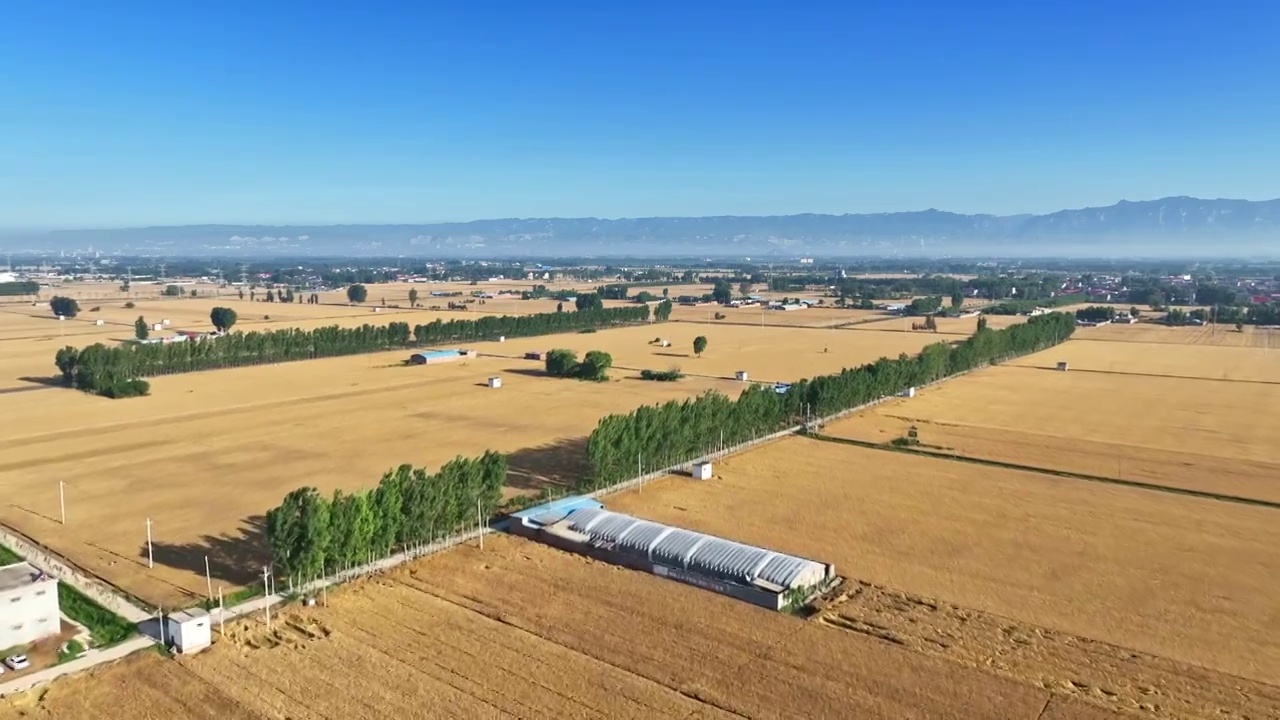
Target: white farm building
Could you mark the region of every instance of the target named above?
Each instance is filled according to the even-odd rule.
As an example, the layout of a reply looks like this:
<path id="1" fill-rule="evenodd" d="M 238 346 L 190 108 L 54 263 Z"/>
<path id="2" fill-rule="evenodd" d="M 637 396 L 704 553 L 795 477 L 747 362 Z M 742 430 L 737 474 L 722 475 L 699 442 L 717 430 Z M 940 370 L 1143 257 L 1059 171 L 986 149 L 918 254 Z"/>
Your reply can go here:
<path id="1" fill-rule="evenodd" d="M 59 634 L 61 627 L 57 580 L 26 562 L 21 562 L 0 567 L 0 648 L 25 646 L 45 637 Z"/>

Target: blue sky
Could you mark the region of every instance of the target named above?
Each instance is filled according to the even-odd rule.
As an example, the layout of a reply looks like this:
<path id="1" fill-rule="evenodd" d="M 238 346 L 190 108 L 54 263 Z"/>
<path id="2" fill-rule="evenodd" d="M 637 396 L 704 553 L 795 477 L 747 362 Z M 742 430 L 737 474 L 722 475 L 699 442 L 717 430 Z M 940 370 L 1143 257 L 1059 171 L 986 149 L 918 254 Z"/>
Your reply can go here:
<path id="1" fill-rule="evenodd" d="M 184 2 L 8 0 L 0 30 L 0 227 L 106 227 L 214 222 L 277 223 L 421 222 L 516 216 L 621 216 L 895 211 L 933 207 L 964 212 L 1035 212 L 1180 194 L 1258 199 L 1280 197 L 1280 2 L 1008 2 L 678 3 Z"/>

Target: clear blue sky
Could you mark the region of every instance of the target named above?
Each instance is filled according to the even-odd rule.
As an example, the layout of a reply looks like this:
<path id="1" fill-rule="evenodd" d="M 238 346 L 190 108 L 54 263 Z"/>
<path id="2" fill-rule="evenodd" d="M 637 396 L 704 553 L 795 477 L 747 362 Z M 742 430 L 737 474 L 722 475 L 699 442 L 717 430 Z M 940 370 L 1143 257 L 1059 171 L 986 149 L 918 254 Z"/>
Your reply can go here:
<path id="1" fill-rule="evenodd" d="M 519 216 L 619 216 L 893 211 L 933 207 L 964 212 L 1035 212 L 1180 194 L 1258 199 L 1280 195 L 1280 2 L 1081 1 L 761 3 L 745 2 L 186 2 L 6 0 L 0 27 L 0 227 L 104 227 L 213 222 L 246 223 L 417 222 Z"/>

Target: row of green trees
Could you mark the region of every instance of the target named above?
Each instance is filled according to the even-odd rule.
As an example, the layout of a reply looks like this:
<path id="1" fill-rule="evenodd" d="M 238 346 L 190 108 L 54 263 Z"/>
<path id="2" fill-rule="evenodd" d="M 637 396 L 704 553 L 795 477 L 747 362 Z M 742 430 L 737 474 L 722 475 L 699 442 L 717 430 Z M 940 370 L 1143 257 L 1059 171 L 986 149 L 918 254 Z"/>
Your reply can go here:
<path id="1" fill-rule="evenodd" d="M 942 296 L 930 296 L 913 299 L 906 309 L 906 314 L 913 316 L 929 315 L 937 312 L 942 308 L 943 300 Z"/>
<path id="2" fill-rule="evenodd" d="M 1117 311 L 1115 307 L 1111 306 L 1089 306 L 1075 311 L 1075 316 L 1077 320 L 1092 322 L 1101 322 L 1114 320 L 1117 316 Z"/>
<path id="3" fill-rule="evenodd" d="M 1078 295 L 1060 295 L 1052 297 L 1046 297 L 1031 299 L 1011 300 L 984 307 L 981 312 L 985 314 L 1000 315 L 1017 315 L 1031 312 L 1038 308 L 1052 308 L 1075 304 L 1081 301 L 1082 297 Z"/>
<path id="4" fill-rule="evenodd" d="M 409 347 L 453 342 L 492 340 L 502 337 L 527 337 L 647 321 L 650 312 L 648 306 L 630 306 L 569 313 L 547 313 L 523 316 L 489 316 L 473 319 L 438 320 L 411 328 L 408 323 L 394 322 L 384 326 L 364 325 L 355 328 L 327 327 L 310 330 L 287 328 L 279 330 L 229 333 L 218 337 L 182 342 L 151 344 L 130 343 L 111 347 L 99 343 L 79 350 L 69 346 L 58 351 L 54 360 L 68 385 L 90 392 L 98 392 L 123 380 L 223 368 L 357 354 Z M 227 315 L 214 322 L 235 322 Z"/>
<path id="5" fill-rule="evenodd" d="M 1244 306 L 1219 306 L 1207 309 L 1201 308 L 1188 311 L 1178 308 L 1170 308 L 1165 319 L 1166 324 L 1177 325 L 1188 324 L 1192 319 L 1204 323 L 1250 325 L 1280 325 L 1280 302 L 1270 304 L 1255 304 Z"/>
<path id="6" fill-rule="evenodd" d="M 39 283 L 32 281 L 17 281 L 13 282 L 0 282 L 0 296 L 10 296 L 33 295 L 39 293 Z"/>
<path id="7" fill-rule="evenodd" d="M 1069 338 L 1076 328 L 1072 314 L 1054 313 L 1031 318 L 1028 322 L 1000 330 L 983 328 L 955 347 L 946 343 L 931 344 L 914 357 L 905 354 L 792 384 L 781 393 L 776 387 L 756 385 L 746 389 L 736 401 L 714 391 L 693 399 L 639 408 L 627 414 L 610 415 L 602 419 L 587 441 L 587 451 L 592 471 L 582 482 L 581 490 L 597 489 L 637 475 L 638 468 L 657 469 L 693 460 L 719 447 L 727 447 L 761 437 L 812 418 L 823 417 L 962 372 L 1057 345 Z"/>
<path id="8" fill-rule="evenodd" d="M 266 528 L 276 572 L 302 583 L 391 554 L 396 549 L 435 541 L 490 518 L 497 511 L 508 468 L 506 456 L 489 450 L 478 458 L 457 458 L 446 463 L 434 474 L 407 464 L 385 473 L 375 489 L 348 494 L 337 491 L 328 499 L 312 486 L 294 490 L 266 514 Z"/>

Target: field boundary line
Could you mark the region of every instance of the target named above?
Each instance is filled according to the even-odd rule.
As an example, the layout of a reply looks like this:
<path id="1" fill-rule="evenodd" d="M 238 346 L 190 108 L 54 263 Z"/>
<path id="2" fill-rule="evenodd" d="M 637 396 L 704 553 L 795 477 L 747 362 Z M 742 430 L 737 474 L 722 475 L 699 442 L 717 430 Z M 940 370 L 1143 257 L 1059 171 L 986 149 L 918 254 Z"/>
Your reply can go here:
<path id="1" fill-rule="evenodd" d="M 957 462 L 967 463 L 1100 483 L 1219 501 L 1263 507 L 1280 511 L 1280 503 L 1271 501 L 1186 488 L 1181 488 L 1140 481 L 1081 473 L 1072 471 L 1040 467 L 958 454 L 937 453 L 905 447 L 900 447 L 867 441 L 809 432 L 806 436 L 819 441 L 843 444 L 888 452 L 894 452 Z"/>
<path id="2" fill-rule="evenodd" d="M 1124 376 L 1143 377 L 1228 383 L 1253 384 L 1275 386 L 1280 385 L 1280 381 L 1245 379 L 1217 378 L 1202 376 L 1194 376 L 1127 371 L 1094 369 L 1073 367 L 1070 372 L 1089 373 Z M 1054 367 L 1037 365 L 1022 365 L 1010 364 L 1009 367 L 1021 368 L 1031 370 L 1045 370 L 1056 371 Z"/>

